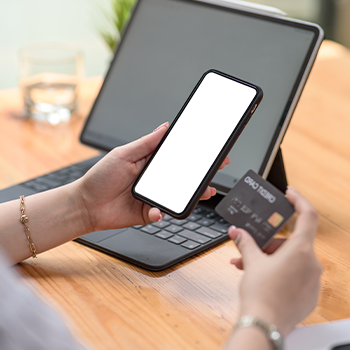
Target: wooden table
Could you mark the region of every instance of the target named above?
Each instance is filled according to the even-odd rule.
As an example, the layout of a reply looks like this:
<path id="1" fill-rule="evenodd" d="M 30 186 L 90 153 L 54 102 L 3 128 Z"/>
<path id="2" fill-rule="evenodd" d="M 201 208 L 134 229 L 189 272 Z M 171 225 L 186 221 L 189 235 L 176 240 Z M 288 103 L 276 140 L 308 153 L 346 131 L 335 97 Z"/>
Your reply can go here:
<path id="1" fill-rule="evenodd" d="M 73 242 L 42 254 L 34 261 L 30 259 L 20 264 L 19 268 L 33 287 L 53 301 L 67 315 L 76 331 L 94 349 L 218 349 L 227 337 L 238 315 L 238 288 L 242 273 L 229 264 L 229 259 L 239 254 L 233 243 L 228 242 L 162 272 L 152 273 Z M 303 324 L 318 323 L 350 317 L 350 119 L 349 110 L 350 86 L 350 51 L 337 44 L 325 41 L 323 45 L 282 145 L 282 149 L 289 183 L 298 189 L 314 204 L 320 215 L 316 246 L 317 255 L 325 267 L 321 295 L 316 309 Z M 0 161 L 1 165 L 0 188 L 5 187 L 54 170 L 97 154 L 95 150 L 79 144 L 78 138 L 84 119 L 101 84 L 101 79 L 87 79 L 81 91 L 81 113 L 73 117 L 70 123 L 52 127 L 21 119 L 21 100 L 17 89 L 0 91 Z M 291 229 L 290 224 L 285 233 Z"/>

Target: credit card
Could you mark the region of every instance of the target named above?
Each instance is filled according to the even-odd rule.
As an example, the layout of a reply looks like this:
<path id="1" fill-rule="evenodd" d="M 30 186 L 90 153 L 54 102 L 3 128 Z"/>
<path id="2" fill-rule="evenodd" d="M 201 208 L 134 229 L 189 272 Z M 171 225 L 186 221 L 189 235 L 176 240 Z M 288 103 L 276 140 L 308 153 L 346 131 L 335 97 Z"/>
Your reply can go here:
<path id="1" fill-rule="evenodd" d="M 283 193 L 267 181 L 250 169 L 237 183 L 216 207 L 215 210 L 219 215 L 232 225 L 234 225 L 238 228 L 242 228 L 252 235 L 260 248 L 264 248 L 272 238 L 286 223 L 295 211 L 293 206 L 289 202 Z"/>

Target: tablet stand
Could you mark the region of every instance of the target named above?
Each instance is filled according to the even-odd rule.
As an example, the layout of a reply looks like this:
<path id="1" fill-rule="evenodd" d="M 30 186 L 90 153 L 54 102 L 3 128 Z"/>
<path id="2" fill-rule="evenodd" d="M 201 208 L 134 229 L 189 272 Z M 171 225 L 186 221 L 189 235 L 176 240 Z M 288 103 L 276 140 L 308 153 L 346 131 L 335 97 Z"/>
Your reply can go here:
<path id="1" fill-rule="evenodd" d="M 288 185 L 282 154 L 281 148 L 279 148 L 269 173 L 267 177 L 267 180 L 276 187 L 284 193 L 285 193 L 287 185 Z"/>

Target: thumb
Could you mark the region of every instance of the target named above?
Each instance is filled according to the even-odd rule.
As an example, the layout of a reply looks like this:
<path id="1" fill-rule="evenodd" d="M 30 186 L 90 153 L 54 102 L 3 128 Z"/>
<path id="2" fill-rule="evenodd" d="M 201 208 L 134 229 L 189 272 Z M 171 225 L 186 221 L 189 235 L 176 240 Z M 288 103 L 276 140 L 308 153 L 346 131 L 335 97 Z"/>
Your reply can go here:
<path id="1" fill-rule="evenodd" d="M 166 122 L 158 127 L 151 133 L 142 137 L 141 138 L 121 147 L 119 151 L 124 153 L 124 156 L 131 162 L 136 162 L 152 154 L 155 149 L 168 129 L 169 123 L 170 122 Z"/>
<path id="2" fill-rule="evenodd" d="M 255 241 L 250 234 L 246 231 L 242 229 L 238 229 L 233 226 L 231 226 L 228 231 L 230 237 L 235 243 L 242 256 L 243 264 L 244 268 L 246 269 L 258 258 L 263 255 L 262 251 L 258 246 Z"/>

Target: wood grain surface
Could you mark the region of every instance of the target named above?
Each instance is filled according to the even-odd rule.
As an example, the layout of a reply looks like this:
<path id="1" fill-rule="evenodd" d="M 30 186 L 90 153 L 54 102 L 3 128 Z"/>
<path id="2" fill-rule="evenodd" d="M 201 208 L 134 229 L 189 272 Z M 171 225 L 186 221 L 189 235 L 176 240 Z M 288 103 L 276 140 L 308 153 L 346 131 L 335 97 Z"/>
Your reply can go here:
<path id="1" fill-rule="evenodd" d="M 40 255 L 35 261 L 29 259 L 18 266 L 24 280 L 40 294 L 45 296 L 63 312 L 78 336 L 92 348 L 101 349 L 219 349 L 227 337 L 238 316 L 239 308 L 238 288 L 242 273 L 229 264 L 229 259 L 240 255 L 232 242 L 227 242 L 161 272 L 149 272 L 76 243 L 71 242 Z M 303 323 L 308 324 L 326 322 L 350 317 L 350 120 L 348 104 L 350 96 L 350 51 L 335 43 L 326 40 L 322 46 L 282 145 L 288 181 L 312 202 L 320 214 L 318 231 L 315 244 L 317 254 L 325 269 L 322 279 L 322 289 L 317 308 Z M 80 93 L 80 110 L 69 123 L 52 127 L 21 118 L 21 98 L 18 89 L 0 91 L 0 189 L 15 184 L 96 155 L 97 151 L 80 144 L 78 138 L 85 118 L 102 82 L 100 78 L 86 79 Z M 289 235 L 294 222 L 290 222 L 282 234 Z"/>

